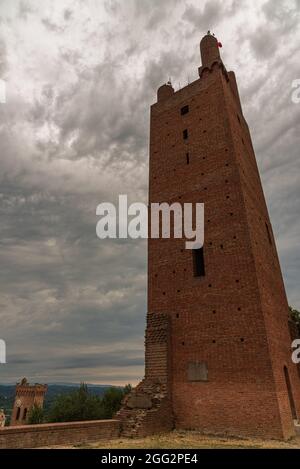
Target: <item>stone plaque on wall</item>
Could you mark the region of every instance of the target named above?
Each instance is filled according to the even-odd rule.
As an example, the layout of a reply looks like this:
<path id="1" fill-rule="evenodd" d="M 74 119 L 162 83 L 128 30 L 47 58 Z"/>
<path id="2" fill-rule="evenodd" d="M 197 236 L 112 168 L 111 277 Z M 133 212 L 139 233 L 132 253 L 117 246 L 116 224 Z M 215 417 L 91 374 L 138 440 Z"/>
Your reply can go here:
<path id="1" fill-rule="evenodd" d="M 195 381 L 193 382 L 200 381 L 208 381 L 208 373 L 207 364 L 204 362 L 189 362 L 188 365 L 188 381 Z"/>

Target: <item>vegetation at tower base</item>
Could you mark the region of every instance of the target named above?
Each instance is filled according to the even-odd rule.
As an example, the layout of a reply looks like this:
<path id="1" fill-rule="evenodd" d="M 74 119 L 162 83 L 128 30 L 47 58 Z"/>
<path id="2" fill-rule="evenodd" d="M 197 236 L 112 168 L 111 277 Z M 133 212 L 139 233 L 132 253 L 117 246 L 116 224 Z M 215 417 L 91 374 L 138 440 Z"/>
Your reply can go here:
<path id="1" fill-rule="evenodd" d="M 130 393 L 132 388 L 130 384 L 127 384 L 124 389 L 116 388 L 111 388 L 106 391 L 101 401 L 102 418 L 107 419 L 112 418 L 115 414 L 120 409 L 122 401 L 125 396 Z"/>
<path id="2" fill-rule="evenodd" d="M 292 319 L 296 325 L 298 330 L 299 335 L 300 333 L 300 312 L 296 309 L 292 308 L 294 307 L 289 306 L 290 314 L 290 315 Z"/>
<path id="3" fill-rule="evenodd" d="M 44 421 L 44 411 L 42 407 L 35 403 L 29 413 L 28 418 L 28 424 L 42 424 Z"/>

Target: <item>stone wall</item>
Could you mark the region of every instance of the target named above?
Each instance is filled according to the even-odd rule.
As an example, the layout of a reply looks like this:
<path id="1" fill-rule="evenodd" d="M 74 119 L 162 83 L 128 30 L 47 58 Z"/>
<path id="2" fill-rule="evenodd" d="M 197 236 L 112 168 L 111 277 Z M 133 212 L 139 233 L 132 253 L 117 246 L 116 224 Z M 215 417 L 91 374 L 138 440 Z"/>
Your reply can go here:
<path id="1" fill-rule="evenodd" d="M 45 424 L 35 425 L 29 425 L 13 427 L 6 427 L 0 430 L 0 449 L 31 448 L 43 447 L 61 445 L 70 445 L 94 442 L 104 439 L 109 440 L 119 437 L 120 422 L 117 420 L 98 420 L 96 421 L 89 421 Z"/>

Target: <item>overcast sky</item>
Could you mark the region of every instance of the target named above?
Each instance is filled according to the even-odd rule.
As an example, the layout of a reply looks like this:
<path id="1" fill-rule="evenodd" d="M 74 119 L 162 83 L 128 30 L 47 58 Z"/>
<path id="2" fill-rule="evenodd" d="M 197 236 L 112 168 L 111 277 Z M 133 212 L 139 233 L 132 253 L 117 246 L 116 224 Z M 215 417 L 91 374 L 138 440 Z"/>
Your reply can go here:
<path id="1" fill-rule="evenodd" d="M 147 201 L 148 148 L 149 138 L 149 106 L 155 101 L 157 88 L 171 77 L 175 90 L 196 79 L 200 63 L 199 40 L 209 28 L 223 44 L 222 57 L 227 69 L 236 71 L 245 116 L 249 123 L 279 252 L 289 303 L 300 309 L 299 203 L 300 199 L 300 106 L 291 101 L 292 81 L 300 78 L 300 0 L 177 1 L 173 0 L 0 0 L 0 77 L 7 83 L 7 104 L 0 104 L 0 336 L 7 344 L 8 365 L 0 365 L 0 383 L 13 382 L 26 375 L 31 381 L 50 382 L 136 383 L 143 375 L 145 314 L 146 310 L 146 241 L 100 241 L 95 235 L 96 207 L 100 202 L 116 200 L 119 194 L 127 194 L 132 201 Z"/>

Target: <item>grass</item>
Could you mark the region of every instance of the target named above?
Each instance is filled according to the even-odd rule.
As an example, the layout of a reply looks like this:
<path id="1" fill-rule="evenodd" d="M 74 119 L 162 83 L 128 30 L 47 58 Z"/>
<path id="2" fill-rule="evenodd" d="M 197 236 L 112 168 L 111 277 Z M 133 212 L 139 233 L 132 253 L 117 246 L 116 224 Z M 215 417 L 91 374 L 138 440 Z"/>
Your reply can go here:
<path id="1" fill-rule="evenodd" d="M 163 448 L 178 449 L 241 449 L 260 449 L 275 448 L 300 449 L 300 436 L 288 441 L 264 440 L 250 438 L 218 437 L 203 435 L 197 432 L 179 431 L 138 439 L 133 439 L 121 438 L 113 440 L 75 446 L 78 448 L 125 449 L 159 449 Z"/>

